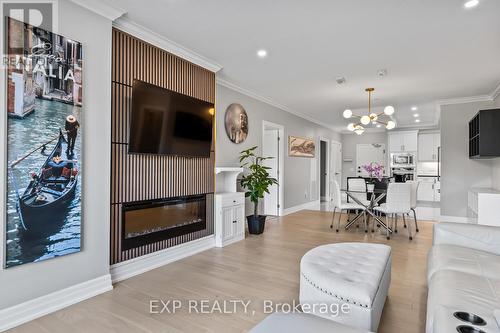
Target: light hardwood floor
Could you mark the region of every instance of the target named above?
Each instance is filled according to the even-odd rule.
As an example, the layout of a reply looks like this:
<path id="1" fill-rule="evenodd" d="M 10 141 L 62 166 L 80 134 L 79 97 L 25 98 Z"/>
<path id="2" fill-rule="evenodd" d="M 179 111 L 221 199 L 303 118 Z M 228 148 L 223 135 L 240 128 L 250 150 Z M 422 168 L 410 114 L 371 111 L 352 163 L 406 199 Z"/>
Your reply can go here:
<path id="1" fill-rule="evenodd" d="M 350 241 L 357 241 L 390 244 L 393 251 L 392 281 L 378 333 L 424 332 L 427 288 L 426 283 L 426 256 L 432 241 L 432 222 L 419 222 L 420 231 L 412 241 L 408 240 L 405 229 L 401 226 L 398 234 L 388 241 L 378 232 L 365 234 L 363 230 L 354 228 L 337 234 L 329 228 L 332 213 L 317 211 L 302 211 L 281 218 L 268 221 L 264 235 L 246 237 L 246 240 L 221 249 L 215 248 L 118 283 L 114 290 L 15 328 L 11 332 L 72 332 L 245 332 L 266 317 L 263 311 L 263 301 L 290 302 L 298 299 L 299 277 L 299 261 L 303 254 L 313 247 L 323 244 Z M 201 300 L 231 300 L 240 299 L 252 301 L 249 313 L 243 313 L 243 307 L 239 307 L 239 312 L 234 314 L 189 314 L 186 303 L 188 299 Z M 174 299 L 184 301 L 182 310 L 174 314 L 149 314 L 150 301 L 155 299 L 170 300 Z"/>

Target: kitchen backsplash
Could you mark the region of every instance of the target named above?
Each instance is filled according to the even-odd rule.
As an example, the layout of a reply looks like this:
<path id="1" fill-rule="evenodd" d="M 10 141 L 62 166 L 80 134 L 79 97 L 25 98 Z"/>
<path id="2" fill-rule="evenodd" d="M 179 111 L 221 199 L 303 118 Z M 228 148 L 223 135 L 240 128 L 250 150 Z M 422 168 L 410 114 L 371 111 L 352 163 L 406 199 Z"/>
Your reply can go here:
<path id="1" fill-rule="evenodd" d="M 417 169 L 418 175 L 437 175 L 438 171 L 438 163 L 436 162 L 418 162 Z"/>

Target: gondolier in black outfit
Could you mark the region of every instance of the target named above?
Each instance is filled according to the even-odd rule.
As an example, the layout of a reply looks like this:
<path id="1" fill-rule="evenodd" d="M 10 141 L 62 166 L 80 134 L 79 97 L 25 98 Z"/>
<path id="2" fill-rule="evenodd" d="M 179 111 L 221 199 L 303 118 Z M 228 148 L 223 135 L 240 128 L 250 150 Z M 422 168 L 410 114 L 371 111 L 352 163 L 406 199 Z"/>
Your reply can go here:
<path id="1" fill-rule="evenodd" d="M 80 125 L 76 119 L 73 115 L 69 115 L 66 119 L 65 125 L 65 129 L 67 134 L 68 143 L 67 150 L 67 154 L 73 154 L 75 143 Z"/>

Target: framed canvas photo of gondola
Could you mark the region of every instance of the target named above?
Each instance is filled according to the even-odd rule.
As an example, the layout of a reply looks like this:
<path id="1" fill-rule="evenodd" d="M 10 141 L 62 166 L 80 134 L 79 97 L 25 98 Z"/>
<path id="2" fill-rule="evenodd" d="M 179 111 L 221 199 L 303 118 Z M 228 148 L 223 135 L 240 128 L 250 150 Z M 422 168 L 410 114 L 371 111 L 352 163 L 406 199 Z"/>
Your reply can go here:
<path id="1" fill-rule="evenodd" d="M 82 167 L 82 74 L 83 56 L 82 43 L 10 18 L 5 18 L 6 59 L 7 101 L 7 130 L 4 139 L 7 143 L 7 178 L 5 267 L 11 267 L 79 252 L 81 248 Z"/>

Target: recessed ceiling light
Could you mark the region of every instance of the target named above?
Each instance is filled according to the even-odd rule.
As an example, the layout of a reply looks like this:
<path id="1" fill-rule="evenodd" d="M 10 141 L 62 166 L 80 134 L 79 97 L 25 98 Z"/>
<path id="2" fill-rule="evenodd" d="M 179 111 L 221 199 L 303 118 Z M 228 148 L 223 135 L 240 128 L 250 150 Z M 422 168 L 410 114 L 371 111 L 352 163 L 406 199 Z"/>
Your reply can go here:
<path id="1" fill-rule="evenodd" d="M 420 119 L 415 119 L 416 124 L 417 123 L 420 123 Z"/>
<path id="2" fill-rule="evenodd" d="M 464 3 L 464 7 L 467 8 L 471 8 L 475 7 L 479 4 L 479 0 L 469 0 Z"/>
<path id="3" fill-rule="evenodd" d="M 267 51 L 263 49 L 259 50 L 257 52 L 258 57 L 263 58 L 267 56 Z"/>
<path id="4" fill-rule="evenodd" d="M 414 113 L 416 114 L 412 114 L 414 115 L 412 116 L 416 118 L 420 116 L 419 115 L 418 113 Z"/>
<path id="5" fill-rule="evenodd" d="M 417 106 L 413 106 L 412 105 L 411 110 L 414 111 L 418 110 L 418 107 Z"/>

